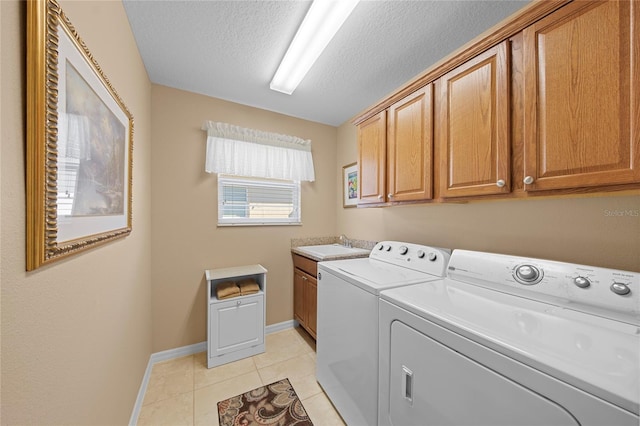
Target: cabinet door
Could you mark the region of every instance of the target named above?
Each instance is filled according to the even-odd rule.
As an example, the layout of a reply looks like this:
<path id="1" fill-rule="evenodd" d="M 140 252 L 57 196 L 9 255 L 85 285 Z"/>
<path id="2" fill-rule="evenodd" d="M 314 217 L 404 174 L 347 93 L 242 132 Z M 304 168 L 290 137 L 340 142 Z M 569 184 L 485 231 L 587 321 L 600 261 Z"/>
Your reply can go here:
<path id="1" fill-rule="evenodd" d="M 316 338 L 317 322 L 317 280 L 309 275 L 306 280 L 305 293 L 305 305 L 307 312 L 307 329 L 314 339 Z"/>
<path id="2" fill-rule="evenodd" d="M 264 294 L 234 298 L 224 302 L 211 303 L 209 332 L 210 336 L 210 357 L 217 356 L 258 345 L 264 343 Z"/>
<path id="3" fill-rule="evenodd" d="M 304 307 L 304 298 L 305 278 L 303 273 L 298 269 L 294 267 L 294 317 L 297 321 L 303 325 L 307 322 L 305 318 L 306 314 Z"/>
<path id="4" fill-rule="evenodd" d="M 359 161 L 358 160 L 359 182 L 358 188 L 359 196 L 359 204 L 365 204 L 380 203 L 385 202 L 386 186 L 386 111 L 383 111 L 378 114 L 359 124 L 358 129 Z"/>
<path id="5" fill-rule="evenodd" d="M 388 201 L 410 201 L 430 199 L 432 195 L 432 167 L 433 133 L 432 83 L 424 88 L 391 106 L 389 110 L 388 138 L 387 142 L 388 164 L 387 174 L 388 196 Z"/>
<path id="6" fill-rule="evenodd" d="M 509 78 L 509 55 L 508 42 L 506 41 L 486 51 L 440 78 L 437 82 L 436 131 L 436 141 L 440 154 L 440 192 L 442 197 L 450 197 L 495 194 L 509 192 L 510 183 Z"/>
<path id="7" fill-rule="evenodd" d="M 640 3 L 633 1 L 608 1 L 604 2 L 574 2 L 524 30 L 525 80 L 525 164 L 526 190 L 540 190 L 620 184 L 640 181 L 640 25 Z"/>

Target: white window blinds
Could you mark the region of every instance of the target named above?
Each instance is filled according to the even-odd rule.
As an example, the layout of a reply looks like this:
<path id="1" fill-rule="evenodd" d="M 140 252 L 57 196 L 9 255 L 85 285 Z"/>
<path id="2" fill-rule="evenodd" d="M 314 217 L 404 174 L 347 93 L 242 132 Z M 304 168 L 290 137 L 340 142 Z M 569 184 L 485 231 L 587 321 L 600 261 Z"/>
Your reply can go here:
<path id="1" fill-rule="evenodd" d="M 300 224 L 300 182 L 241 178 L 232 176 L 218 175 L 218 225 L 224 226 L 235 225 L 255 225 Z"/>
<path id="2" fill-rule="evenodd" d="M 311 141 L 292 136 L 255 130 L 218 122 L 206 121 L 202 129 L 207 131 L 207 147 L 205 167 L 206 172 L 241 176 L 299 181 L 314 181 L 315 177 L 311 149 Z"/>

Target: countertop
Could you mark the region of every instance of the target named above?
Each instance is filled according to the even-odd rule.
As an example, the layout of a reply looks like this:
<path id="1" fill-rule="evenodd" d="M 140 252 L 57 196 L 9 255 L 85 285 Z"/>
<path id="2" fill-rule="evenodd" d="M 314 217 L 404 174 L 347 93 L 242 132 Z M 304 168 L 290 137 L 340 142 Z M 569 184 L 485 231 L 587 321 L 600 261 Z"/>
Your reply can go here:
<path id="1" fill-rule="evenodd" d="M 318 237 L 314 238 L 299 238 L 291 240 L 291 252 L 318 262 L 322 261 L 339 260 L 343 259 L 360 258 L 368 257 L 368 253 L 341 254 L 337 255 L 326 255 L 321 258 L 299 249 L 297 248 L 302 246 L 323 245 L 335 244 L 339 243 L 339 237 Z M 377 242 L 371 242 L 373 241 L 349 239 L 351 243 L 352 247 L 364 249 L 371 251 Z"/>

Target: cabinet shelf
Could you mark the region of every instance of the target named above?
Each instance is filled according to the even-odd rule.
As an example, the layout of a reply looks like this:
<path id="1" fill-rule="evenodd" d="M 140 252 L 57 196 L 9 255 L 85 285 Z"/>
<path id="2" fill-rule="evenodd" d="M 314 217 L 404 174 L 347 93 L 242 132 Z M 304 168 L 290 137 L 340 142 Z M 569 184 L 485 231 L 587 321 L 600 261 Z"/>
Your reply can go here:
<path id="1" fill-rule="evenodd" d="M 265 314 L 266 294 L 266 269 L 260 265 L 249 265 L 245 266 L 205 270 L 205 276 L 207 283 L 207 364 L 210 368 L 265 352 L 264 338 L 266 318 Z M 230 281 L 237 282 L 244 279 L 254 279 L 260 288 L 259 292 L 221 299 L 216 297 L 216 289 L 219 284 Z"/>
<path id="2" fill-rule="evenodd" d="M 215 290 L 213 288 L 212 290 L 213 294 L 211 294 L 209 301 L 211 303 L 215 303 L 226 302 L 236 300 L 241 300 L 254 296 L 264 296 L 264 291 L 260 290 L 259 292 L 248 294 L 240 295 L 223 299 L 218 299 L 215 294 Z"/>
<path id="3" fill-rule="evenodd" d="M 253 275 L 259 275 L 266 274 L 267 270 L 261 265 L 257 264 L 255 265 L 251 265 L 234 267 L 213 269 L 205 270 L 205 277 L 207 281 L 220 280 L 235 278 L 240 278 Z"/>

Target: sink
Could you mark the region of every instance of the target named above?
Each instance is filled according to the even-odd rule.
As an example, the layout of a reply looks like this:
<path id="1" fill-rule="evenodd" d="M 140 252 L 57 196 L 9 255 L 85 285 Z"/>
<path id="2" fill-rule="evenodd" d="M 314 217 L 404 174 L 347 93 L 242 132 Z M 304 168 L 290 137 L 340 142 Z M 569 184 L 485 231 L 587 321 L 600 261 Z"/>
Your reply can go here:
<path id="1" fill-rule="evenodd" d="M 325 245 L 319 245 L 303 246 L 297 247 L 297 249 L 310 255 L 322 259 L 335 256 L 369 255 L 370 250 L 359 248 L 353 248 L 345 247 L 339 244 L 329 244 Z"/>

